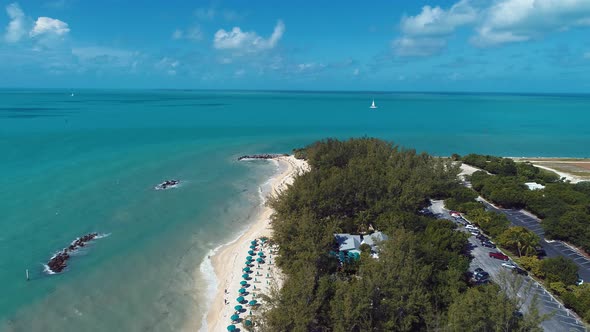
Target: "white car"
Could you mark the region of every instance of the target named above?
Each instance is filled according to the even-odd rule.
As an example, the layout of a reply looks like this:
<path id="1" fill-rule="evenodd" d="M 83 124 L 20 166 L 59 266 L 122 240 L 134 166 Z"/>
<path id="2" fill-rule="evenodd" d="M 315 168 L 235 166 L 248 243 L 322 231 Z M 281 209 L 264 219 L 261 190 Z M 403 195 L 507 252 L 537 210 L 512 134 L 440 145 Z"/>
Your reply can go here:
<path id="1" fill-rule="evenodd" d="M 517 268 L 517 267 L 514 263 L 510 262 L 505 262 L 507 263 L 501 263 L 502 267 L 512 270 Z"/>
<path id="2" fill-rule="evenodd" d="M 480 230 L 476 227 L 470 224 L 468 225 L 467 225 L 464 227 L 468 230 L 475 230 L 479 231 Z"/>

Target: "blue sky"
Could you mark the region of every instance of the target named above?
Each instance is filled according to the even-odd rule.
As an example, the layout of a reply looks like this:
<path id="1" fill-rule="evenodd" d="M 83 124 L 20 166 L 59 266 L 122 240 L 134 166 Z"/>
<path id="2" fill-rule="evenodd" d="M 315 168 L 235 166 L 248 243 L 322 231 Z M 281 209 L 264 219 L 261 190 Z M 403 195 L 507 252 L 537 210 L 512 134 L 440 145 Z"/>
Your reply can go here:
<path id="1" fill-rule="evenodd" d="M 4 13 L 0 14 L 0 87 L 127 88 L 266 89 L 427 91 L 590 92 L 590 0 L 482 0 L 428 1 L 424 0 L 357 1 L 130 1 L 37 0 L 0 3 Z"/>

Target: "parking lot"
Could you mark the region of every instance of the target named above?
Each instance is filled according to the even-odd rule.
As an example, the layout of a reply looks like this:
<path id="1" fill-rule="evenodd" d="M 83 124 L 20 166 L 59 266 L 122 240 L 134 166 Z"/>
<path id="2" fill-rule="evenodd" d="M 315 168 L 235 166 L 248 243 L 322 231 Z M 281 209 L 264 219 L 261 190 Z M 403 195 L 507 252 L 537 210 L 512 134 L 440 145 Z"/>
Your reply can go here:
<path id="1" fill-rule="evenodd" d="M 525 211 L 508 209 L 501 209 L 497 208 L 488 202 L 480 199 L 485 204 L 487 209 L 501 213 L 507 216 L 513 225 L 526 227 L 537 234 L 541 239 L 541 245 L 545 250 L 547 254 L 547 257 L 554 257 L 563 256 L 571 259 L 578 265 L 579 269 L 578 273 L 583 280 L 590 283 L 590 259 L 587 258 L 560 241 L 549 241 L 545 240 L 543 230 L 539 220 Z"/>
<path id="2" fill-rule="evenodd" d="M 551 316 L 541 324 L 545 331 L 587 331 L 583 323 L 579 321 L 571 311 L 565 308 L 550 294 L 539 284 L 528 276 L 522 276 L 514 274 L 508 269 L 501 266 L 505 261 L 489 257 L 489 252 L 496 252 L 497 249 L 484 247 L 473 235 L 469 239 L 472 258 L 470 269 L 472 272 L 477 268 L 481 268 L 489 273 L 491 280 L 498 284 L 506 290 L 508 294 L 512 294 L 516 293 L 522 302 L 522 311 L 527 312 L 535 296 L 537 300 L 537 308 L 541 314 L 550 314 Z M 456 222 L 460 230 L 468 232 L 464 225 L 450 215 L 448 210 L 444 209 L 442 201 L 434 201 L 430 209 L 437 217 L 447 219 Z M 520 285 L 515 289 L 511 289 L 510 285 Z"/>

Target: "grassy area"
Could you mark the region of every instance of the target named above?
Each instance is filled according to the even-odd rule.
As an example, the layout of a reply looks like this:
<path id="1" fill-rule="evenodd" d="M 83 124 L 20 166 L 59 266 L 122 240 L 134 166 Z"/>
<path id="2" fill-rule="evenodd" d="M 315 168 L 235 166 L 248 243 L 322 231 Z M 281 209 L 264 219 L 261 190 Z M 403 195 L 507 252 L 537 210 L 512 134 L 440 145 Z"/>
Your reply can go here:
<path id="1" fill-rule="evenodd" d="M 581 179 L 582 180 L 590 180 L 590 159 L 578 158 L 512 158 L 518 162 L 530 162 L 536 165 L 547 167 L 558 172 L 565 173 Z"/>

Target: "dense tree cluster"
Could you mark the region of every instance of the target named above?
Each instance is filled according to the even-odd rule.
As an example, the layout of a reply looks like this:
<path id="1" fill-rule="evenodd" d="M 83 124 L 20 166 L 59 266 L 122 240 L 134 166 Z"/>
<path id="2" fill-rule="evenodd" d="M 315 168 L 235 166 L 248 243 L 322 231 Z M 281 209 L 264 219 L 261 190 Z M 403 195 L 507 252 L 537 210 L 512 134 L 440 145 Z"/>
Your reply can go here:
<path id="1" fill-rule="evenodd" d="M 503 207 L 510 208 L 525 208 L 544 220 L 542 223 L 547 237 L 566 241 L 580 247 L 590 254 L 590 182 L 582 182 L 575 184 L 559 181 L 557 176 L 527 163 L 515 163 L 510 159 L 470 154 L 462 158 L 463 162 L 479 167 L 497 175 L 490 175 L 482 171 L 475 172 L 471 177 L 473 188 L 486 198 Z M 534 181 L 545 184 L 545 188 L 541 190 L 530 190 L 523 184 L 528 181 Z M 512 163 L 516 166 L 508 167 Z M 491 163 L 496 166 L 490 167 Z M 511 171 L 516 168 L 516 172 Z"/>
<path id="2" fill-rule="evenodd" d="M 267 298 L 268 303 L 259 323 L 263 330 L 274 331 L 414 331 L 429 330 L 498 331 L 535 330 L 538 324 L 526 317 L 515 319 L 512 314 L 517 308 L 517 302 L 507 298 L 494 286 L 480 286 L 481 290 L 470 290 L 466 280 L 469 258 L 466 254 L 467 235 L 456 230 L 453 222 L 421 216 L 417 211 L 428 203 L 429 198 L 448 198 L 454 191 L 459 201 L 463 192 L 457 180 L 458 167 L 450 161 L 421 154 L 376 139 L 364 138 L 345 141 L 324 140 L 297 151 L 297 155 L 306 158 L 312 170 L 298 177 L 288 189 L 269 201 L 275 212 L 272 219 L 274 234 L 273 239 L 280 247 L 276 262 L 286 275 L 285 282 L 281 290 Z M 363 233 L 372 228 L 380 229 L 390 237 L 380 245 L 379 259 L 372 259 L 364 249 L 359 261 L 340 266 L 337 258 L 329 253 L 334 249 L 334 233 Z M 497 324 L 488 317 L 484 325 L 465 325 L 497 311 L 504 313 Z M 479 310 L 462 311 L 477 294 L 482 301 L 477 303 Z"/>

